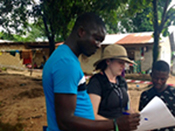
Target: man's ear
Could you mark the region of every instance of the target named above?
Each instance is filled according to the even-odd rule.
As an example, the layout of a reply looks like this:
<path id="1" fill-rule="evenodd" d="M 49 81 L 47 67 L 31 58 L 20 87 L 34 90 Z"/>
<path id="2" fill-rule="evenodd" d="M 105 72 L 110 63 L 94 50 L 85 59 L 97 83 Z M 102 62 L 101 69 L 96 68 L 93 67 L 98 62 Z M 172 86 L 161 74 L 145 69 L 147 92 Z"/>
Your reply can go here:
<path id="1" fill-rule="evenodd" d="M 78 29 L 78 36 L 80 37 L 84 36 L 86 32 L 85 31 L 83 27 L 81 25 Z"/>

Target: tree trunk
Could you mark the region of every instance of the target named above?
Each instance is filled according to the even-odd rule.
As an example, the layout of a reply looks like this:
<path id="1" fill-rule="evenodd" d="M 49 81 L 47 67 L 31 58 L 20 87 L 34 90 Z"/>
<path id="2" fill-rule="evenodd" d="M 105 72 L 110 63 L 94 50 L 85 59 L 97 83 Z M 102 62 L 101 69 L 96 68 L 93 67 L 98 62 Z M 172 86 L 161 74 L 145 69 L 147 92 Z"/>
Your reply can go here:
<path id="1" fill-rule="evenodd" d="M 159 30 L 158 26 L 159 28 L 158 21 L 158 15 L 157 11 L 158 1 L 157 0 L 153 0 L 153 17 L 154 15 L 153 19 L 154 18 L 153 22 L 154 28 L 154 38 L 153 53 L 153 61 L 152 65 L 157 61 L 159 53 L 159 38 L 160 34 Z"/>
<path id="2" fill-rule="evenodd" d="M 49 39 L 49 47 L 50 51 L 49 49 L 49 55 L 51 55 L 55 49 L 55 45 L 54 36 L 53 34 Z"/>
<path id="3" fill-rule="evenodd" d="M 43 16 L 43 20 L 45 28 L 46 34 L 48 38 L 49 42 L 49 55 L 51 55 L 55 49 L 55 39 L 54 41 L 55 36 L 52 32 L 52 34 L 50 33 L 48 28 L 46 19 L 44 15 Z M 51 35 L 50 36 L 50 34 L 51 34 Z"/>

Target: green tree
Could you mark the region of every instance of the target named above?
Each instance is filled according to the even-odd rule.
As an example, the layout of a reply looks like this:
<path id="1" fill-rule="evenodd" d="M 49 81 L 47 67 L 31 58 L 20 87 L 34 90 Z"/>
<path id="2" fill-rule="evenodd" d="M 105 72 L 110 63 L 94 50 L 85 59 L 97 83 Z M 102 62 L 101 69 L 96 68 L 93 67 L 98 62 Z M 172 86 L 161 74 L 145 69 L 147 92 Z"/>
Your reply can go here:
<path id="1" fill-rule="evenodd" d="M 20 34 L 25 34 L 24 28 L 27 28 L 29 17 L 29 11 L 28 7 L 32 5 L 33 1 L 27 0 L 0 0 L 0 15 L 1 13 L 0 20 L 0 24 L 5 30 L 5 32 L 11 34 L 11 33 Z"/>
<path id="2" fill-rule="evenodd" d="M 53 0 L 41 0 L 41 3 L 37 6 L 34 1 L 26 0 L 9 0 L 3 1 L 5 0 L 0 0 L 1 9 L 0 11 L 1 15 L 0 20 L 0 24 L 5 28 L 7 33 L 11 32 L 11 29 L 15 30 L 15 33 L 24 35 L 32 30 L 37 34 L 45 36 L 48 38 L 50 45 L 50 55 L 54 51 L 55 47 L 55 41 L 64 41 L 70 32 L 76 17 L 81 14 L 85 12 L 94 12 L 100 15 L 104 20 L 106 24 L 109 33 L 126 32 L 134 32 L 134 26 L 132 26 L 133 22 L 131 18 L 135 12 L 141 12 L 147 7 L 151 4 L 154 5 L 153 2 L 156 0 L 139 0 L 135 1 L 129 0 L 88 0 L 84 1 L 72 0 L 57 1 Z M 163 26 L 167 26 L 173 21 L 170 17 L 174 11 L 172 7 L 168 12 L 164 13 L 167 18 L 161 20 L 162 24 L 159 25 L 160 29 L 158 34 L 163 31 L 163 34 L 167 34 L 167 29 Z M 30 16 L 35 17 L 35 21 L 36 27 L 41 29 L 41 33 L 36 33 L 33 27 L 28 26 L 28 20 Z M 170 0 L 166 1 L 160 0 L 158 1 L 162 1 L 162 6 L 168 2 L 169 4 Z M 155 21 L 156 15 L 152 15 L 152 20 L 155 25 Z M 27 7 L 33 6 L 32 11 Z M 32 38 L 32 33 L 27 37 Z M 159 37 L 159 35 L 155 35 L 153 36 Z M 154 7 L 156 6 L 151 6 Z M 43 30 L 43 35 L 42 33 Z M 156 44 L 156 39 L 155 42 Z"/>
<path id="3" fill-rule="evenodd" d="M 35 41 L 39 39 L 43 41 L 47 40 L 47 38 L 44 33 L 43 30 L 44 30 L 44 26 L 42 22 L 38 22 L 35 24 L 29 24 L 28 29 L 29 27 L 29 30 L 25 37 L 27 39 L 24 41 L 31 42 Z"/>
<path id="4" fill-rule="evenodd" d="M 0 39 L 9 40 L 17 42 L 22 42 L 20 41 L 27 42 L 32 42 L 37 41 L 35 40 L 39 38 L 44 41 L 45 40 L 48 38 L 43 36 L 45 36 L 45 35 L 41 30 L 40 26 L 39 26 L 35 24 L 28 24 L 28 29 L 27 31 L 24 29 L 23 28 L 23 32 L 25 31 L 29 33 L 25 33 L 25 35 L 19 34 L 14 34 L 3 32 L 5 31 L 0 32 Z"/>
<path id="5" fill-rule="evenodd" d="M 159 41 L 161 33 L 162 33 L 164 37 L 165 36 L 169 35 L 168 28 L 171 25 L 175 25 L 175 9 L 173 7 L 169 8 L 168 8 L 171 2 L 171 0 L 165 0 L 167 1 L 161 0 L 154 0 L 152 1 L 153 11 L 153 15 L 152 20 L 153 18 L 154 35 L 154 39 L 153 56 L 153 64 L 157 61 L 159 54 Z"/>
<path id="6" fill-rule="evenodd" d="M 175 10 L 173 7 L 169 8 L 168 8 L 172 0 L 137 0 L 138 3 L 140 3 L 140 6 L 138 7 L 133 3 L 130 4 L 131 10 L 128 12 L 132 12 L 132 8 L 138 9 L 138 10 L 142 12 L 136 14 L 134 18 L 133 19 L 132 18 L 133 22 L 134 27 L 135 25 L 134 32 L 149 31 L 154 31 L 153 37 L 154 36 L 153 55 L 153 64 L 156 62 L 159 56 L 159 42 L 161 34 L 164 36 L 168 36 L 169 35 L 168 28 L 171 25 L 175 25 Z"/>
<path id="7" fill-rule="evenodd" d="M 28 40 L 20 35 L 16 34 L 11 34 L 3 32 L 0 32 L 0 39 L 8 40 L 18 42 L 23 41 L 24 42 Z"/>
<path id="8" fill-rule="evenodd" d="M 41 11 L 35 14 L 39 14 L 42 18 L 44 23 L 45 29 L 45 33 L 49 40 L 50 46 L 50 54 L 52 53 L 55 48 L 55 40 L 65 40 L 70 32 L 70 30 L 72 27 L 76 17 L 81 14 L 85 12 L 94 12 L 98 14 L 102 17 L 105 19 L 103 20 L 107 23 L 109 32 L 116 31 L 117 19 L 117 12 L 118 6 L 119 8 L 121 4 L 125 4 L 128 0 L 123 0 L 122 3 L 118 0 L 112 1 L 114 0 L 102 0 L 104 1 L 98 0 L 91 0 L 81 1 L 75 0 L 71 1 L 67 0 L 63 1 L 43 0 L 39 8 Z"/>
<path id="9" fill-rule="evenodd" d="M 152 31 L 154 30 L 153 25 L 149 17 L 148 17 L 151 12 L 152 14 L 152 8 L 149 6 L 145 8 L 145 10 L 144 8 L 142 12 L 136 13 L 135 17 L 133 18 L 132 19 L 134 27 L 133 33 L 134 32 L 141 32 Z"/>
<path id="10" fill-rule="evenodd" d="M 2 5 L 2 9 L 0 12 L 2 16 L 0 19 L 0 24 L 5 28 L 7 33 L 11 33 L 11 29 L 15 30 L 15 34 L 24 35 L 29 32 L 31 32 L 25 39 L 28 40 L 36 37 L 32 37 L 33 32 L 34 30 L 35 34 L 42 35 L 43 30 L 43 36 L 48 38 L 50 45 L 50 55 L 55 48 L 55 41 L 64 41 L 70 32 L 76 17 L 81 14 L 85 12 L 94 12 L 100 15 L 104 20 L 107 26 L 107 31 L 110 33 L 125 32 L 132 29 L 132 21 L 128 18 L 126 13 L 129 8 L 130 3 L 135 3 L 131 0 L 88 0 L 84 1 L 74 0 L 66 0 L 62 1 L 58 0 L 40 0 L 40 4 L 36 5 L 34 1 L 26 0 L 9 0 L 3 1 L 5 0 L 0 0 L 0 5 Z M 34 17 L 35 25 L 29 27 L 28 21 L 29 17 Z M 37 33 L 33 27 L 34 26 L 40 29 L 41 33 Z M 27 7 L 33 7 L 31 10 Z M 128 27 L 128 30 L 125 28 Z"/>

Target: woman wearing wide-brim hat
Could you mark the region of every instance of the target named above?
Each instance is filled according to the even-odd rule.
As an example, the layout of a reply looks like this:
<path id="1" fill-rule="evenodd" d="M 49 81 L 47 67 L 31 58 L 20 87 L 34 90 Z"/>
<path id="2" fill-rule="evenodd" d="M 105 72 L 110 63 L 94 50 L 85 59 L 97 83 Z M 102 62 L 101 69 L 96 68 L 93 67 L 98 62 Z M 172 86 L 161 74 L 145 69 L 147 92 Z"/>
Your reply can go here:
<path id="1" fill-rule="evenodd" d="M 124 70 L 125 64 L 126 63 L 130 63 L 134 64 L 134 62 L 129 59 L 127 55 L 126 49 L 122 46 L 121 45 L 113 44 L 114 45 L 110 45 L 105 48 L 102 54 L 102 58 L 98 60 L 94 63 L 95 70 L 99 70 L 100 72 L 92 76 L 88 84 L 88 88 L 87 90 L 89 94 L 93 106 L 95 117 L 95 119 L 110 119 L 117 118 L 122 115 L 123 115 L 123 113 L 129 110 L 129 106 L 128 105 L 129 101 L 129 97 L 127 91 L 128 88 L 125 80 L 121 75 L 122 71 Z"/>

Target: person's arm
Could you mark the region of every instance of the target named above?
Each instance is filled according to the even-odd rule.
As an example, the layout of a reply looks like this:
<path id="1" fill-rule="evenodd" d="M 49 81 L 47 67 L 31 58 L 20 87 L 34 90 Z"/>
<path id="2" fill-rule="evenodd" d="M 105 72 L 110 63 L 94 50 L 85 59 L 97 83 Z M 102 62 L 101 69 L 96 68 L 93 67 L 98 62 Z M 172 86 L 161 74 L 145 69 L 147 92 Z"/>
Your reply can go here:
<path id="1" fill-rule="evenodd" d="M 99 121 L 101 120 L 95 121 L 91 120 L 82 118 L 80 117 L 74 116 L 74 113 L 76 105 L 76 95 L 72 94 L 61 94 L 55 93 L 55 109 L 57 121 L 58 125 L 61 130 L 70 131 L 90 131 L 99 131 L 113 130 L 114 128 L 113 121 L 111 120 Z"/>
<path id="2" fill-rule="evenodd" d="M 102 88 L 101 84 L 103 84 L 99 82 L 99 74 L 95 74 L 97 75 L 92 76 L 87 86 L 87 88 L 88 86 L 87 91 L 90 97 L 92 105 L 93 105 L 93 109 L 96 121 L 97 120 L 106 120 L 109 118 L 106 118 L 98 114 L 99 107 L 102 97 L 101 99 L 102 93 Z"/>
<path id="3" fill-rule="evenodd" d="M 61 130 L 70 131 L 83 131 L 104 131 L 113 130 L 114 128 L 113 120 L 91 120 L 74 116 L 74 113 L 76 105 L 76 95 L 72 94 L 61 94 L 55 93 L 55 107 L 56 117 L 58 125 Z M 120 131 L 128 131 L 137 129 L 137 127 L 139 124 L 140 119 L 138 113 L 136 113 L 134 114 L 121 116 L 121 117 L 117 119 L 117 124 Z"/>
<path id="4" fill-rule="evenodd" d="M 97 120 L 106 120 L 109 118 L 106 118 L 98 114 L 99 107 L 101 99 L 102 98 L 98 95 L 94 94 L 89 94 L 91 100 L 92 106 L 93 104 L 93 109 L 96 121 Z"/>

